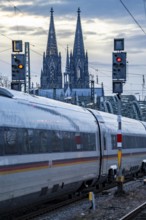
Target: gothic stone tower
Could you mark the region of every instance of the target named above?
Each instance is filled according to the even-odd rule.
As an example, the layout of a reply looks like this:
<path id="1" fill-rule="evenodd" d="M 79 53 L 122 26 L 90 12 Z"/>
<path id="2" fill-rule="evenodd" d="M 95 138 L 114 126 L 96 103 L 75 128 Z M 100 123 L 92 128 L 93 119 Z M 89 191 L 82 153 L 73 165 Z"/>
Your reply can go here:
<path id="1" fill-rule="evenodd" d="M 43 59 L 43 69 L 41 72 L 41 88 L 44 89 L 62 88 L 62 81 L 61 62 L 61 55 L 60 53 L 58 54 L 57 44 L 55 30 L 53 14 L 53 8 L 51 8 L 50 24 L 48 38 L 46 51 L 46 55 L 44 52 Z"/>
<path id="2" fill-rule="evenodd" d="M 67 45 L 67 49 L 66 62 L 66 68 L 64 74 L 64 91 L 66 91 L 68 87 L 71 87 L 70 82 L 70 63 L 69 58 L 68 47 Z"/>
<path id="3" fill-rule="evenodd" d="M 80 14 L 80 9 L 78 9 L 77 13 L 78 13 L 76 29 L 74 44 L 73 53 L 70 54 L 70 83 L 72 88 L 89 88 L 89 80 L 88 63 L 88 59 L 87 52 L 85 55 L 84 46 L 83 37 L 82 32 Z"/>

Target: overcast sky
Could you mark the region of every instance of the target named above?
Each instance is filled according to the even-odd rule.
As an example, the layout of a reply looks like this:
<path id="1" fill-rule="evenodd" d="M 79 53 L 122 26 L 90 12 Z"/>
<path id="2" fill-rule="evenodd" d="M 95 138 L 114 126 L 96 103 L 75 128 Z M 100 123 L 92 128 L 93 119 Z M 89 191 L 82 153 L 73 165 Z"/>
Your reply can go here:
<path id="1" fill-rule="evenodd" d="M 23 42 L 30 42 L 30 49 L 31 67 L 32 81 L 40 83 L 40 75 L 42 64 L 43 52 L 46 51 L 48 32 L 50 21 L 50 10 L 52 6 L 54 10 L 54 20 L 58 47 L 58 51 L 60 51 L 62 55 L 62 74 L 65 70 L 66 52 L 66 47 L 69 46 L 69 50 L 72 50 L 74 41 L 77 17 L 77 10 L 79 6 L 81 10 L 81 19 L 84 42 L 84 46 L 88 53 L 89 65 L 89 72 L 95 76 L 94 80 L 98 74 L 98 85 L 99 87 L 103 81 L 106 96 L 112 94 L 112 55 L 114 38 L 125 38 L 125 50 L 127 53 L 127 81 L 124 87 L 124 94 L 132 94 L 139 93 L 142 97 L 142 91 L 144 96 L 146 95 L 143 74 L 146 82 L 146 4 L 146 0 L 122 0 L 122 1 L 134 18 L 132 18 L 123 5 L 120 0 L 47 0 L 49 1 L 43 0 L 0 0 L 0 74 L 7 76 L 11 79 L 11 64 L 12 40 L 23 40 Z"/>

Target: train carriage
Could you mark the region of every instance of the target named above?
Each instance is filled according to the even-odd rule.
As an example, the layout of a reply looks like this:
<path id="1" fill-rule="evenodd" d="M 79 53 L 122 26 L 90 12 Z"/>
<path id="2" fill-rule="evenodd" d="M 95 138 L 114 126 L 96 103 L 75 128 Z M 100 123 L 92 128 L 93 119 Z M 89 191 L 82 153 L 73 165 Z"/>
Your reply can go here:
<path id="1" fill-rule="evenodd" d="M 34 96 L 17 91 L 0 88 L 0 213 L 25 205 L 31 204 L 46 198 L 54 199 L 61 195 L 74 193 L 80 191 L 86 187 L 90 187 L 108 179 L 109 173 L 111 167 L 116 167 L 117 161 L 117 155 L 116 136 L 118 127 L 117 116 L 110 114 L 65 103 L 41 97 Z M 145 146 L 146 140 L 146 128 L 145 123 L 130 119 L 122 118 L 123 144 L 123 170 L 127 173 L 132 171 L 134 173 L 138 172 L 142 163 L 146 158 L 146 150 Z"/>
<path id="2" fill-rule="evenodd" d="M 123 171 L 123 175 L 130 174 L 131 170 L 134 174 L 140 170 L 142 162 L 146 157 L 146 123 L 128 118 L 122 116 L 122 155 Z M 114 166 L 115 168 L 117 165 L 117 139 L 118 125 L 117 116 L 112 114 L 108 114 L 104 112 L 94 111 L 96 110 L 89 110 L 93 112 L 97 119 L 100 124 L 100 128 L 102 131 L 102 146 L 103 144 L 102 151 L 102 172 L 107 174 L 110 167 Z"/>
<path id="3" fill-rule="evenodd" d="M 61 194 L 74 192 L 78 190 L 82 184 L 87 184 L 88 181 L 92 181 L 98 177 L 99 163 L 98 138 L 99 134 L 95 119 L 88 110 L 76 106 L 68 105 L 52 100 L 32 96 L 14 91 L 9 91 L 1 88 L 0 106 L 0 135 L 1 137 L 0 146 L 0 208 L 3 210 L 4 205 L 8 202 L 13 205 L 14 198 L 18 199 L 17 204 L 21 204 L 19 198 L 23 197 L 24 200 L 31 202 L 31 198 L 37 200 L 45 197 L 55 197 L 55 194 Z M 29 200 L 24 198 L 29 196 Z"/>

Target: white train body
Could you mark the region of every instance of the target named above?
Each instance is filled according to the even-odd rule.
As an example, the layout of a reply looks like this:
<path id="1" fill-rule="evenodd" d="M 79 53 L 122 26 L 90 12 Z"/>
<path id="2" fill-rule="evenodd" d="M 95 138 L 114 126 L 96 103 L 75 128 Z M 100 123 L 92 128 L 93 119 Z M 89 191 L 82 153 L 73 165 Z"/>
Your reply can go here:
<path id="1" fill-rule="evenodd" d="M 107 176 L 111 167 L 116 167 L 117 163 L 117 155 L 116 136 L 118 128 L 117 116 L 94 110 L 87 109 L 45 98 L 30 95 L 2 88 L 0 88 L 0 213 L 21 206 L 48 198 L 52 199 L 58 196 L 75 192 L 81 190 L 83 186 L 93 185 L 100 181 L 103 181 Z M 146 134 L 145 123 L 130 119 L 122 118 L 122 128 L 124 143 L 122 151 L 123 153 L 123 168 L 126 172 L 135 171 L 140 168 L 142 161 L 146 159 Z"/>

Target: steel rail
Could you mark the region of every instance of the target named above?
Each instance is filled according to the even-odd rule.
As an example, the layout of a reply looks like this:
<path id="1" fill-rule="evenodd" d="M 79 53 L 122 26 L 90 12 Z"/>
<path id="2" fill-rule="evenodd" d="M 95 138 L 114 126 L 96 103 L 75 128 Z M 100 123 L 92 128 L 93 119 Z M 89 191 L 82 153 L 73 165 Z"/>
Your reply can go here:
<path id="1" fill-rule="evenodd" d="M 143 211 L 146 207 L 146 202 L 145 202 L 139 206 L 127 214 L 118 220 L 134 220 L 138 214 L 142 212 L 142 209 Z"/>

